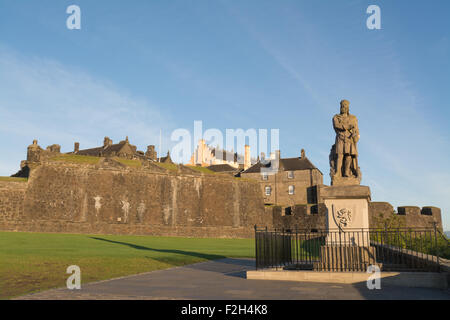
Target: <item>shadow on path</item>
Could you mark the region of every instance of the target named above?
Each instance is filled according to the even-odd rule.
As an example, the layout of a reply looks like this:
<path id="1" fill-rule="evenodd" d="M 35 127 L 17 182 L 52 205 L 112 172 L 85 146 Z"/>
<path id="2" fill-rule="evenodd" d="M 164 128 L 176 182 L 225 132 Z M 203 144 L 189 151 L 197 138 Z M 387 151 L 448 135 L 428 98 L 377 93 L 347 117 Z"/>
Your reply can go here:
<path id="1" fill-rule="evenodd" d="M 248 258 L 226 258 L 218 260 L 188 265 L 184 267 L 195 270 L 213 272 L 220 273 L 224 275 L 242 278 L 246 278 L 246 270 L 255 270 L 255 260 Z"/>

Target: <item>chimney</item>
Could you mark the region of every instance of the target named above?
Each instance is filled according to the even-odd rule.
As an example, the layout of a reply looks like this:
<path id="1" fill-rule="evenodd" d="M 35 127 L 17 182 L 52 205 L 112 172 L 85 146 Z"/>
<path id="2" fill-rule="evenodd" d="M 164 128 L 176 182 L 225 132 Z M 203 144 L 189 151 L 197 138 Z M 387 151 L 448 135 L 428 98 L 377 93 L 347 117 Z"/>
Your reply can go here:
<path id="1" fill-rule="evenodd" d="M 260 160 L 263 161 L 265 160 L 265 153 L 263 152 L 261 152 Z"/>
<path id="2" fill-rule="evenodd" d="M 280 150 L 276 150 L 275 153 L 276 157 L 274 158 L 279 160 L 280 158 L 281 160 L 281 154 Z"/>
<path id="3" fill-rule="evenodd" d="M 106 147 L 110 145 L 112 145 L 112 141 L 109 137 L 105 137 L 104 140 L 104 147 Z"/>
<path id="4" fill-rule="evenodd" d="M 301 159 L 305 159 L 306 158 L 305 151 L 304 149 L 301 149 Z"/>
<path id="5" fill-rule="evenodd" d="M 244 168 L 245 170 L 249 168 L 251 166 L 251 162 L 250 147 L 249 145 L 245 145 L 244 162 Z"/>
<path id="6" fill-rule="evenodd" d="M 155 150 L 155 146 L 154 145 L 150 145 L 148 146 L 147 147 L 147 153 L 146 151 L 145 156 L 149 157 L 151 160 L 156 161 L 157 159 L 157 154 Z"/>
<path id="7" fill-rule="evenodd" d="M 79 144 L 80 146 L 79 142 L 75 142 L 74 145 L 74 153 L 77 153 L 79 150 Z"/>

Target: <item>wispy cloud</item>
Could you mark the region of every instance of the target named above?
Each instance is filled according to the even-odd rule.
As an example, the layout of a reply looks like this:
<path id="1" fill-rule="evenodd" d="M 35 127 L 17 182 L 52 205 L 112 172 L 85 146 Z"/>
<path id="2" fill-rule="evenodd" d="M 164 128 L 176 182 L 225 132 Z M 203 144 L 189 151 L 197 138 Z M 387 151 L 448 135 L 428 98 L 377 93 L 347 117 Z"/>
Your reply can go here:
<path id="1" fill-rule="evenodd" d="M 228 10 L 233 17 L 242 25 L 244 30 L 255 40 L 256 40 L 267 54 L 273 58 L 275 62 L 301 86 L 301 88 L 307 92 L 318 106 L 323 106 L 324 104 L 321 95 L 312 87 L 305 74 L 303 74 L 298 69 L 293 66 L 293 63 L 284 52 L 277 47 L 270 38 L 261 31 L 242 13 L 239 11 L 238 7 L 228 2 L 223 1 L 222 3 Z"/>
<path id="2" fill-rule="evenodd" d="M 409 77 L 395 38 L 387 32 L 371 33 L 364 39 L 358 39 L 361 47 L 349 49 L 347 44 L 340 47 L 338 38 L 349 34 L 360 35 L 359 31 L 364 20 L 358 19 L 337 25 L 331 31 L 320 27 L 313 18 L 303 16 L 298 8 L 288 8 L 283 11 L 283 22 L 289 25 L 290 29 L 295 28 L 295 41 L 305 45 L 297 45 L 283 41 L 290 36 L 277 34 L 266 28 L 265 20 L 259 20 L 237 6 L 224 1 L 224 5 L 243 28 L 261 47 L 299 86 L 306 97 L 316 104 L 321 114 L 326 114 L 331 118 L 330 110 L 338 111 L 338 100 L 341 93 L 358 107 L 357 111 L 353 110 L 360 120 L 361 132 L 360 151 L 363 182 L 371 187 L 374 201 L 389 201 L 394 205 L 434 205 L 442 208 L 444 221 L 448 229 L 450 217 L 450 203 L 444 193 L 449 190 L 448 165 L 444 159 L 448 159 L 450 145 L 444 133 L 437 130 L 428 116 L 430 110 L 414 80 Z M 310 149 L 322 158 L 313 161 L 323 168 L 325 181 L 328 182 L 328 150 L 311 144 Z M 329 132 L 323 131 L 317 133 L 332 144 L 331 136 L 332 130 L 329 126 Z M 438 44 L 439 52 L 446 52 L 447 42 L 445 38 Z M 349 9 L 354 6 L 365 9 L 363 2 L 359 1 L 348 5 Z"/>
<path id="3" fill-rule="evenodd" d="M 130 141 L 142 149 L 149 144 L 159 144 L 159 132 L 162 127 L 167 134 L 174 126 L 169 116 L 162 113 L 163 108 L 143 98 L 135 97 L 123 88 L 119 88 L 107 80 L 95 77 L 82 70 L 60 64 L 56 61 L 35 57 L 24 56 L 8 48 L 0 46 L 0 85 L 2 89 L 0 95 L 0 111 L 1 123 L 0 132 L 2 149 L 12 151 L 22 149 L 25 156 L 27 143 L 37 138 L 43 147 L 55 143 L 60 144 L 63 150 L 70 151 L 75 141 L 79 141 L 82 147 L 92 147 L 101 143 L 104 136 L 109 136 L 115 140 L 121 140 L 128 134 Z M 0 174 L 12 174 L 8 171 L 18 159 L 7 158 L 2 154 L 2 166 Z"/>

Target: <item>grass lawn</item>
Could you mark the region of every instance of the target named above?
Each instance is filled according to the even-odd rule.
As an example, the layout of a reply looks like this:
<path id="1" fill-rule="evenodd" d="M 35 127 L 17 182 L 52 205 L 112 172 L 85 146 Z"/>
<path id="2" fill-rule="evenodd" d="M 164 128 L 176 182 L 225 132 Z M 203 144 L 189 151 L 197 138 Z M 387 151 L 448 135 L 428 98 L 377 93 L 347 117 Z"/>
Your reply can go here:
<path id="1" fill-rule="evenodd" d="M 254 239 L 211 239 L 145 236 L 89 235 L 29 233 L 0 232 L 0 299 L 6 299 L 25 294 L 57 287 L 64 287 L 69 276 L 66 272 L 67 267 L 71 265 L 78 265 L 81 270 L 81 282 L 85 283 L 188 264 L 225 257 L 254 257 Z"/>

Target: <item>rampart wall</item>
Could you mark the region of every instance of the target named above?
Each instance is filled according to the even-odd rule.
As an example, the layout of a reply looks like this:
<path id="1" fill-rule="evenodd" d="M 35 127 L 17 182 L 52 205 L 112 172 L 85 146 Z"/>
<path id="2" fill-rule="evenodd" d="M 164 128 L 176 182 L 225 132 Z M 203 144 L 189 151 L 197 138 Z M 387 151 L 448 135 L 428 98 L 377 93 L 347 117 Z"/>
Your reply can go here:
<path id="1" fill-rule="evenodd" d="M 137 168 L 130 168 L 113 161 L 103 161 L 97 165 L 86 165 L 51 162 L 44 162 L 33 170 L 27 183 L 0 181 L 0 230 L 17 231 L 104 234 L 126 234 L 197 237 L 231 237 L 249 238 L 254 236 L 254 225 L 290 229 L 296 228 L 313 231 L 326 228 L 327 210 L 324 204 L 311 205 L 307 204 L 289 207 L 265 206 L 259 182 L 220 174 L 204 174 L 180 165 L 176 170 L 167 170 L 153 164 Z M 442 232 L 441 210 L 435 207 L 417 207 L 409 206 L 399 207 L 396 211 L 388 202 L 369 202 L 369 227 L 383 227 L 432 228 L 434 222 Z"/>
<path id="2" fill-rule="evenodd" d="M 27 184 L 0 189 L 0 230 L 49 232 L 168 235 L 202 237 L 253 237 L 253 225 L 271 224 L 264 212 L 264 206 L 258 183 L 221 175 L 212 175 L 200 174 L 183 168 L 175 172 L 154 167 L 137 169 L 102 166 L 85 166 L 56 163 L 44 163 L 33 170 Z"/>

